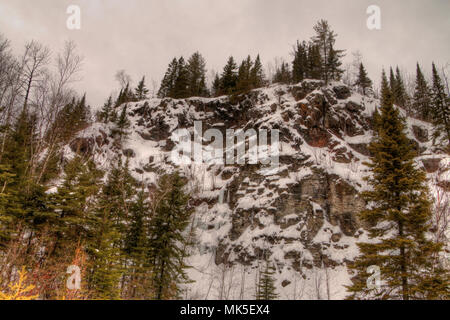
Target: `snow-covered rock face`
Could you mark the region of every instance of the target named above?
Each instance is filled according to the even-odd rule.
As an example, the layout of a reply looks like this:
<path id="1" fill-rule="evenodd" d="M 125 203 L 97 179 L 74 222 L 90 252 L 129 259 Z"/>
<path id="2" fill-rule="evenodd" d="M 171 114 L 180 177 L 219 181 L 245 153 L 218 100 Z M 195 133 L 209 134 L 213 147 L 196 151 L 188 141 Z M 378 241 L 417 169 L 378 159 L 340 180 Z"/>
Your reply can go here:
<path id="1" fill-rule="evenodd" d="M 131 168 L 137 178 L 153 185 L 161 174 L 179 169 L 188 179 L 188 188 L 197 207 L 191 223 L 196 229 L 196 246 L 192 249 L 190 277 L 197 282 L 188 286 L 185 298 L 202 299 L 253 299 L 257 271 L 267 258 L 276 266 L 278 291 L 282 299 L 342 298 L 346 295 L 344 285 L 349 284 L 350 275 L 345 264 L 357 255 L 356 241 L 367 241 L 367 236 L 356 214 L 366 205 L 357 194 L 368 187 L 362 178 L 368 174 L 363 162 L 368 160 L 369 152 L 367 146 L 372 138 L 372 114 L 380 102 L 374 98 L 362 96 L 341 83 L 332 83 L 325 87 L 322 81 L 306 80 L 296 85 L 274 85 L 235 97 L 172 99 L 154 99 L 128 104 L 131 125 L 129 137 L 123 144 L 121 152 L 129 158 Z M 226 129 L 278 129 L 280 141 L 278 171 L 272 172 L 264 164 L 246 165 L 193 164 L 177 167 L 171 160 L 171 152 L 175 145 L 171 135 L 176 129 L 185 128 L 192 132 L 195 121 L 202 121 L 203 129 L 216 128 L 225 133 Z M 110 129 L 107 125 L 97 123 L 84 131 L 67 147 L 68 153 L 76 150 L 92 154 L 99 165 L 107 168 L 114 154 L 113 139 L 108 136 Z M 428 123 L 408 118 L 408 135 L 419 154 L 417 164 L 425 167 L 431 177 L 443 166 L 449 163 L 449 157 L 435 152 L 429 138 L 432 128 Z"/>

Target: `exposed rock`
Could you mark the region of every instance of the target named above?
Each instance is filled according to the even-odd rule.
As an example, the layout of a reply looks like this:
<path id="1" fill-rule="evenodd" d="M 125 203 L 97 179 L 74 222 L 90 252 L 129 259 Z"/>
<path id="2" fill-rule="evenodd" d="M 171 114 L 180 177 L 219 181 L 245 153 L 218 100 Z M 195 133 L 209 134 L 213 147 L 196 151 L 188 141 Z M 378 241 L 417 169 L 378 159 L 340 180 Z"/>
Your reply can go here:
<path id="1" fill-rule="evenodd" d="M 333 87 L 333 91 L 335 92 L 337 99 L 346 99 L 350 97 L 351 95 L 351 93 L 348 87 L 343 85 L 341 86 L 335 86 Z"/>
<path id="2" fill-rule="evenodd" d="M 428 159 L 422 159 L 422 162 L 426 171 L 429 173 L 431 173 L 435 172 L 439 169 L 439 165 L 442 159 L 440 158 L 430 158 Z"/>
<path id="3" fill-rule="evenodd" d="M 428 130 L 418 126 L 414 125 L 412 125 L 412 130 L 415 137 L 418 141 L 423 143 L 428 141 L 429 140 L 428 135 Z"/>
<path id="4" fill-rule="evenodd" d="M 153 136 L 151 134 L 143 132 L 138 132 L 139 135 L 145 140 L 152 140 Z"/>
<path id="5" fill-rule="evenodd" d="M 351 112 L 359 112 L 365 109 L 360 105 L 356 104 L 355 102 L 349 101 L 346 105 L 346 109 Z"/>
<path id="6" fill-rule="evenodd" d="M 335 242 L 339 242 L 342 236 L 342 234 L 340 233 L 334 233 L 333 235 L 332 233 L 331 240 L 331 241 Z"/>
<path id="7" fill-rule="evenodd" d="M 79 153 L 84 155 L 88 155 L 92 154 L 95 142 L 95 140 L 91 137 L 92 138 L 78 137 L 80 138 L 76 138 L 70 143 L 70 147 L 73 152 Z"/>
<path id="8" fill-rule="evenodd" d="M 353 149 L 361 154 L 366 156 L 370 156 L 371 155 L 369 149 L 368 150 L 368 145 L 364 143 L 359 143 L 355 144 L 349 143 L 349 146 Z"/>
<path id="9" fill-rule="evenodd" d="M 162 99 L 151 99 L 143 103 L 130 103 L 130 109 L 134 114 L 132 128 L 145 140 L 151 140 L 152 155 L 133 151 L 135 143 L 123 142 L 123 154 L 135 158 L 130 169 L 151 181 L 164 173 L 179 170 L 190 177 L 190 186 L 195 190 L 190 204 L 195 210 L 196 220 L 201 228 L 198 239 L 202 254 L 214 254 L 214 262 L 228 272 L 227 267 L 240 264 L 247 266 L 246 270 L 255 270 L 258 262 L 270 257 L 281 274 L 286 270 L 294 270 L 307 280 L 315 268 L 345 266 L 356 249 L 358 238 L 366 235 L 365 226 L 357 217 L 367 204 L 358 194 L 362 189 L 361 176 L 366 174 L 360 161 L 370 154 L 367 142 L 371 139 L 373 125 L 369 110 L 374 110 L 380 101 L 368 96 L 363 105 L 358 104 L 358 95 L 351 99 L 351 90 L 343 84 L 326 86 L 320 81 L 306 80 L 294 85 L 272 85 L 268 88 L 251 90 L 247 93 L 216 98 Z M 192 128 L 194 121 L 203 121 L 203 131 L 216 127 L 224 136 L 227 129 L 279 129 L 282 153 L 279 158 L 280 171 L 266 173 L 267 165 L 207 165 L 201 168 L 189 167 L 180 168 L 170 161 L 170 153 L 175 145 L 169 134 L 178 128 Z M 438 170 L 438 162 L 444 155 L 428 156 L 434 152 L 428 142 L 428 132 L 420 122 L 407 120 L 415 136 L 411 141 L 416 150 L 425 153 L 429 159 L 423 159 L 423 164 L 429 173 Z M 107 156 L 109 146 L 106 135 L 97 131 L 89 131 L 93 138 L 78 138 L 70 144 L 71 149 L 86 153 L 99 152 Z M 438 184 L 448 191 L 450 186 L 447 180 Z M 360 175 L 353 171 L 353 163 L 360 168 Z M 205 265 L 195 265 L 195 270 L 205 270 Z M 291 281 L 285 280 L 277 285 L 288 286 Z M 200 263 L 208 259 L 193 259 L 193 264 Z M 281 280 L 289 278 L 283 274 Z"/>
<path id="10" fill-rule="evenodd" d="M 301 100 L 303 99 L 309 94 L 323 85 L 323 81 L 304 81 L 300 83 L 291 87 L 291 93 L 296 100 Z"/>
<path id="11" fill-rule="evenodd" d="M 291 281 L 287 280 L 283 280 L 281 284 L 283 288 L 289 285 L 290 283 L 291 285 Z"/>

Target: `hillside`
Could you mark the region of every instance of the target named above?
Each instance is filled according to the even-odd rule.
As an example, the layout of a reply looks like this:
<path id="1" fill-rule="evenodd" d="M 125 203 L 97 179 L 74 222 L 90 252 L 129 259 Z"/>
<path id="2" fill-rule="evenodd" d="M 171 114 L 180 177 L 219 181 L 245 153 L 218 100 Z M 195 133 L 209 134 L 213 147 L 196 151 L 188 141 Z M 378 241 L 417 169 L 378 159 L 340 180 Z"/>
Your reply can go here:
<path id="1" fill-rule="evenodd" d="M 368 173 L 364 163 L 370 155 L 367 146 L 373 135 L 373 113 L 380 103 L 377 99 L 361 95 L 342 83 L 334 82 L 326 86 L 319 80 L 306 80 L 294 85 L 273 85 L 236 96 L 224 96 L 216 98 L 152 99 L 127 104 L 130 123 L 129 135 L 118 151 L 129 159 L 130 168 L 135 178 L 152 186 L 161 174 L 178 170 L 188 179 L 188 186 L 195 212 L 189 229 L 195 231 L 195 245 L 191 251 L 189 276 L 196 281 L 187 287 L 184 299 L 254 299 L 256 274 L 269 257 L 276 265 L 276 285 L 281 299 L 340 299 L 346 296 L 344 285 L 349 284 L 351 276 L 345 265 L 357 255 L 356 241 L 367 240 L 367 235 L 356 214 L 366 205 L 358 194 L 368 187 L 363 179 Z M 177 129 L 186 128 L 192 132 L 195 121 L 202 121 L 203 131 L 214 127 L 226 135 L 226 129 L 279 129 L 279 167 L 274 170 L 263 164 L 226 165 L 216 164 L 196 164 L 177 166 L 172 160 L 171 153 L 175 146 L 173 133 Z M 427 171 L 432 193 L 449 192 L 450 176 L 445 170 L 450 164 L 450 156 L 438 152 L 430 138 L 432 129 L 431 124 L 407 117 L 408 136 L 418 153 L 416 164 Z M 65 157 L 70 159 L 76 152 L 92 156 L 100 167 L 106 169 L 118 149 L 109 133 L 111 128 L 103 123 L 93 123 L 65 147 Z M 203 148 L 208 150 L 208 142 L 203 142 Z"/>

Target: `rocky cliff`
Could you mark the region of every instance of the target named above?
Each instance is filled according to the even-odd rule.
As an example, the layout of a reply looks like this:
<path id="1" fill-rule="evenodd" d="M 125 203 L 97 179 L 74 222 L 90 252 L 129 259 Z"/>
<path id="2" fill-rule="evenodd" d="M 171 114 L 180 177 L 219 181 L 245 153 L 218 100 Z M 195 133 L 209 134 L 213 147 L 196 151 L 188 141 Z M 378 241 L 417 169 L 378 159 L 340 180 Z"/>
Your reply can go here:
<path id="1" fill-rule="evenodd" d="M 367 187 L 363 179 L 368 173 L 364 163 L 369 157 L 368 144 L 372 138 L 372 115 L 380 102 L 372 97 L 364 97 L 341 83 L 332 83 L 326 86 L 320 81 L 306 80 L 296 85 L 274 85 L 237 96 L 213 98 L 165 99 L 154 99 L 128 104 L 129 116 L 131 123 L 130 134 L 118 151 L 129 158 L 131 168 L 137 179 L 146 181 L 151 187 L 162 173 L 179 170 L 188 178 L 188 186 L 196 208 L 191 227 L 195 230 L 196 245 L 192 249 L 190 276 L 196 282 L 186 287 L 186 299 L 253 299 L 258 270 L 264 266 L 266 258 L 275 264 L 278 290 L 282 299 L 336 299 L 345 297 L 345 286 L 351 277 L 345 265 L 358 254 L 356 241 L 367 241 L 367 235 L 356 214 L 366 205 L 358 194 Z M 184 128 L 192 132 L 195 121 L 202 121 L 204 131 L 214 127 L 225 135 L 227 129 L 243 130 L 279 129 L 279 170 L 270 170 L 264 164 L 195 164 L 178 166 L 172 161 L 171 152 L 175 146 L 174 130 Z M 408 137 L 418 153 L 417 164 L 429 173 L 431 192 L 449 192 L 450 179 L 445 169 L 450 165 L 450 156 L 439 153 L 431 140 L 431 124 L 407 117 Z M 96 123 L 82 132 L 67 147 L 66 157 L 78 151 L 93 156 L 99 165 L 106 167 L 117 150 L 109 133 L 111 128 L 107 125 Z M 208 149 L 208 142 L 204 141 L 202 146 Z"/>

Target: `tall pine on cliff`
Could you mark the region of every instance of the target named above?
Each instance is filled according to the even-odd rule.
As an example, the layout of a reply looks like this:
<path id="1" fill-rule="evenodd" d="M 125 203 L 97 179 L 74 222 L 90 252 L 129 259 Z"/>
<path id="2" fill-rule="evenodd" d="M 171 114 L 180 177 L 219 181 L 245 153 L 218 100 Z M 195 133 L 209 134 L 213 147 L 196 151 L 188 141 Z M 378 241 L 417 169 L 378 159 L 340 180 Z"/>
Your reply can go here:
<path id="1" fill-rule="evenodd" d="M 208 96 L 209 94 L 206 84 L 206 63 L 204 58 L 199 52 L 195 52 L 189 59 L 187 64 L 188 78 L 188 86 L 189 96 L 197 96 L 201 97 Z"/>
<path id="2" fill-rule="evenodd" d="M 223 70 L 221 77 L 221 94 L 229 94 L 233 93 L 236 89 L 237 82 L 238 78 L 237 70 L 237 66 L 233 57 L 231 56 L 230 56 Z"/>
<path id="3" fill-rule="evenodd" d="M 258 54 L 255 61 L 250 75 L 251 79 L 252 88 L 258 88 L 263 86 L 265 82 L 265 77 L 263 67 L 260 59 L 260 55 Z"/>
<path id="4" fill-rule="evenodd" d="M 178 60 L 175 58 L 173 58 L 169 65 L 161 83 L 160 88 L 157 94 L 158 98 L 173 97 L 174 95 L 175 86 L 175 82 L 178 76 Z"/>
<path id="5" fill-rule="evenodd" d="M 409 98 L 407 93 L 405 87 L 402 75 L 401 74 L 398 67 L 396 67 L 394 90 L 392 93 L 394 98 L 394 104 L 405 108 L 408 104 Z"/>
<path id="6" fill-rule="evenodd" d="M 414 161 L 415 154 L 405 132 L 405 124 L 398 111 L 393 106 L 393 96 L 383 71 L 382 82 L 382 100 L 376 137 L 369 147 L 372 155 L 368 164 L 373 176 L 365 178 L 373 189 L 362 194 L 369 207 L 360 213 L 360 219 L 368 225 L 369 237 L 377 240 L 371 243 L 359 243 L 360 255 L 350 267 L 357 272 L 352 285 L 348 287 L 352 299 L 427 299 L 448 298 L 448 278 L 437 262 L 437 256 L 443 244 L 430 241 L 427 236 L 432 216 L 424 172 L 416 168 Z M 377 288 L 368 287 L 366 282 L 370 275 L 366 269 L 370 266 L 379 266 L 381 273 L 381 285 Z"/>
<path id="7" fill-rule="evenodd" d="M 145 75 L 138 84 L 138 85 L 135 89 L 135 96 L 137 100 L 145 100 L 149 91 L 146 87 L 145 82 Z"/>
<path id="8" fill-rule="evenodd" d="M 362 63 L 360 63 L 359 70 L 359 72 L 357 80 L 355 84 L 356 85 L 361 88 L 363 95 L 366 95 L 368 88 L 369 90 L 372 86 L 372 82 L 367 73 Z"/>
<path id="9" fill-rule="evenodd" d="M 435 128 L 434 136 L 444 147 L 448 149 L 450 145 L 450 111 L 449 109 L 450 99 L 445 92 L 445 89 L 441 79 L 437 71 L 435 64 L 433 62 L 432 67 L 432 75 L 433 79 L 432 92 L 432 117 Z"/>
<path id="10" fill-rule="evenodd" d="M 340 68 L 341 63 L 340 59 L 342 58 L 343 54 L 343 50 L 338 50 L 334 49 L 334 46 L 337 36 L 331 28 L 326 20 L 321 20 L 313 27 L 316 34 L 312 39 L 314 43 L 318 48 L 321 56 L 322 62 L 322 79 L 327 83 L 331 80 L 339 80 L 343 72 Z"/>
<path id="11" fill-rule="evenodd" d="M 292 76 L 294 83 L 298 83 L 307 77 L 308 75 L 307 71 L 308 67 L 307 45 L 305 41 L 301 42 L 301 44 L 298 40 L 294 50 L 294 59 L 292 63 Z"/>
<path id="12" fill-rule="evenodd" d="M 413 99 L 413 103 L 412 105 L 415 112 L 421 119 L 428 121 L 431 117 L 431 111 L 432 107 L 430 90 L 424 76 L 418 63 L 417 64 L 415 89 Z"/>

